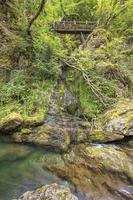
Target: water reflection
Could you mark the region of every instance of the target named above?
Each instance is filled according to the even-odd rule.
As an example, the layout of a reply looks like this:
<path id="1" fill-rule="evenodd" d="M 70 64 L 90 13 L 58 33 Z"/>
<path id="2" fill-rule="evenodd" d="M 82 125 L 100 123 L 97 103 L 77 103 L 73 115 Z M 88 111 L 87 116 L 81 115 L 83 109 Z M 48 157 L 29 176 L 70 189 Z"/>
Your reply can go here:
<path id="1" fill-rule="evenodd" d="M 49 172 L 43 170 L 42 165 L 43 167 L 43 157 L 48 153 L 40 149 L 36 149 L 36 150 L 32 147 L 28 147 L 23 145 L 11 144 L 0 142 L 0 199 L 3 200 L 10 200 L 17 197 L 18 196 L 24 192 L 28 190 L 33 189 L 44 184 L 46 184 L 56 182 L 60 184 L 63 184 L 68 185 L 68 183 L 64 181 L 63 181 Z"/>

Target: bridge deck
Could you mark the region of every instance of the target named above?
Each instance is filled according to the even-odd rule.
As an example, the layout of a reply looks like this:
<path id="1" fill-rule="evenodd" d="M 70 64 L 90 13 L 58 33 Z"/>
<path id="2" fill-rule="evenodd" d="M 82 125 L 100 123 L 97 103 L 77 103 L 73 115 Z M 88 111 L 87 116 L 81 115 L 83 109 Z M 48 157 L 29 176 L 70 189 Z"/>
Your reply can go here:
<path id="1" fill-rule="evenodd" d="M 77 34 L 82 33 L 87 34 L 92 32 L 96 25 L 96 23 L 94 22 L 89 22 L 85 21 L 87 22 L 75 21 L 62 21 L 60 22 L 55 22 L 53 26 L 54 30 L 59 33 L 66 34 Z"/>

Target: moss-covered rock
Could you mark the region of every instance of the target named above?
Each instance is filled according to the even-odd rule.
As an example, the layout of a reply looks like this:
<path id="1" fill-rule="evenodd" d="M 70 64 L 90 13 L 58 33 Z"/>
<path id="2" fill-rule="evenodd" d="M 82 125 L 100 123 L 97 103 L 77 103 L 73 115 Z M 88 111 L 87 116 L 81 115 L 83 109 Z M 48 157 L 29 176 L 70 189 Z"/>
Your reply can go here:
<path id="1" fill-rule="evenodd" d="M 26 117 L 24 119 L 24 125 L 22 126 L 27 127 L 36 127 L 42 125 L 44 122 L 44 115 L 36 115 L 38 116 Z"/>
<path id="2" fill-rule="evenodd" d="M 132 155 L 133 157 L 133 152 L 131 148 L 125 149 L 117 146 L 111 145 L 86 145 L 82 144 L 74 146 L 68 153 L 63 154 L 62 159 L 63 157 L 64 162 L 57 163 L 56 161 L 48 164 L 44 163 L 44 168 L 49 170 L 53 172 L 59 176 L 59 177 L 64 178 L 72 183 L 76 188 L 79 191 L 86 194 L 86 199 L 98 199 L 100 200 L 109 198 L 114 200 L 125 199 L 132 199 L 132 190 L 127 193 L 124 191 L 128 191 L 128 187 L 132 184 L 133 178 L 133 162 Z"/>
<path id="3" fill-rule="evenodd" d="M 78 198 L 71 193 L 70 189 L 64 186 L 60 185 L 53 183 L 55 184 L 47 185 L 43 186 L 33 191 L 29 191 L 25 193 L 20 197 L 16 200 L 30 200 L 28 199 L 34 200 L 32 199 L 41 200 L 49 200 L 47 199 L 52 200 L 78 200 Z"/>
<path id="4" fill-rule="evenodd" d="M 115 147 L 111 146 L 105 146 L 101 147 L 95 146 L 97 147 L 86 147 L 86 150 L 85 150 L 88 156 L 95 159 L 99 164 L 100 165 L 105 168 L 105 171 L 112 171 L 116 172 L 120 174 L 126 174 L 127 177 L 130 177 L 133 181 L 133 160 L 130 160 L 130 157 L 128 157 L 128 154 L 127 154 L 120 148 Z"/>
<path id="5" fill-rule="evenodd" d="M 23 132 L 23 127 L 24 128 L 30 128 L 39 126 L 43 124 L 44 122 L 44 116 L 42 115 L 38 116 L 37 114 L 37 116 L 27 117 L 22 117 L 20 114 L 16 113 L 12 113 L 4 117 L 0 120 L 0 132 L 3 133 L 9 133 L 11 134 L 19 129 L 22 129 L 21 132 Z"/>
<path id="6" fill-rule="evenodd" d="M 100 128 L 91 130 L 91 132 L 89 136 L 89 140 L 92 142 L 96 142 L 103 143 L 122 140 L 126 139 L 124 138 L 133 136 L 133 101 L 129 99 L 124 99 L 115 104 L 114 103 L 114 107 L 105 113 L 104 116 L 100 117 L 103 118 L 98 121 L 96 126 Z"/>
<path id="7" fill-rule="evenodd" d="M 23 119 L 19 114 L 13 113 L 9 115 L 10 116 L 5 117 L 0 120 L 0 132 L 3 133 L 8 134 L 12 134 L 12 132 L 18 130 L 21 126 L 23 123 Z"/>
<path id="8" fill-rule="evenodd" d="M 121 140 L 125 137 L 122 135 L 110 132 L 107 132 L 103 130 L 94 130 L 90 133 L 89 138 L 89 140 L 92 142 L 104 143 L 114 141 Z"/>
<path id="9" fill-rule="evenodd" d="M 70 136 L 67 131 L 67 130 L 59 128 L 56 128 L 48 126 L 43 126 L 36 129 L 22 129 L 22 131 L 14 133 L 12 137 L 15 142 L 22 142 L 34 144 L 43 146 L 44 147 L 48 147 L 52 150 L 61 151 L 67 151 L 70 144 Z"/>
<path id="10" fill-rule="evenodd" d="M 123 100 L 118 102 L 113 109 L 109 110 L 105 115 L 103 119 L 103 122 L 104 130 L 108 132 L 112 132 L 126 136 L 133 136 L 133 127 L 133 101 L 129 99 L 125 99 Z"/>

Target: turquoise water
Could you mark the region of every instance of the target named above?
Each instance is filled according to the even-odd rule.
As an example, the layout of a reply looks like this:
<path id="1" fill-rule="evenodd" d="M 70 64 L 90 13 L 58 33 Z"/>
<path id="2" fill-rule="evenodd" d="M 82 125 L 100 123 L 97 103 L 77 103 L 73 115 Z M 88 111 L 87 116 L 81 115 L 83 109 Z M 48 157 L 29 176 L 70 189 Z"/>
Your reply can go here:
<path id="1" fill-rule="evenodd" d="M 49 156 L 47 152 L 41 149 L 36 148 L 22 145 L 13 144 L 2 142 L 0 142 L 0 200 L 10 200 L 14 198 L 16 198 L 23 193 L 28 190 L 31 190 L 35 188 L 44 184 L 47 184 L 56 182 L 56 183 L 68 185 L 68 183 L 60 179 L 51 173 L 43 169 L 44 160 L 44 156 Z"/>

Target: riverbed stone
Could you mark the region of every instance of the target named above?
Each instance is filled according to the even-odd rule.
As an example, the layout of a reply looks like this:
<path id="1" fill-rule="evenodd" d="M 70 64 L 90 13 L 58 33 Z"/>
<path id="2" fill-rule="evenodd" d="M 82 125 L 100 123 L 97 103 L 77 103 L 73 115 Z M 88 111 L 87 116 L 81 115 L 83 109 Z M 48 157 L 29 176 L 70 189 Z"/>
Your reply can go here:
<path id="1" fill-rule="evenodd" d="M 43 186 L 33 191 L 29 191 L 25 193 L 20 197 L 16 200 L 78 200 L 78 198 L 71 193 L 70 189 L 62 185 L 59 185 L 55 183 L 54 184 L 48 185 Z"/>

